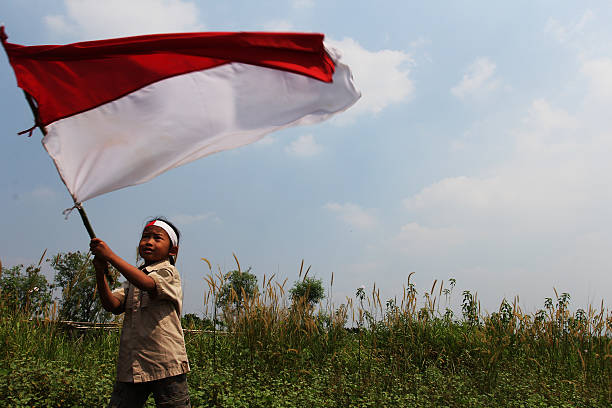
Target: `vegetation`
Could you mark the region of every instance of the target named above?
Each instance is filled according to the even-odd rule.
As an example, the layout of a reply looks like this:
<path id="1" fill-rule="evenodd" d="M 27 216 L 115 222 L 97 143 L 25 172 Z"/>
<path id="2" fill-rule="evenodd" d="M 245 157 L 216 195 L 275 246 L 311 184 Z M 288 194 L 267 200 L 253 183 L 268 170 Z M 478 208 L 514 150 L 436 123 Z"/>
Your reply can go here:
<path id="1" fill-rule="evenodd" d="M 246 271 L 236 270 L 230 272 L 226 275 L 225 280 L 218 297 L 218 303 L 220 307 L 227 308 L 232 307 L 237 310 L 242 307 L 244 300 L 251 298 L 256 294 L 258 289 L 257 284 L 257 278 L 254 274 L 250 273 L 251 269 L 250 266 Z"/>
<path id="2" fill-rule="evenodd" d="M 112 314 L 105 311 L 100 304 L 96 291 L 96 284 L 95 271 L 89 254 L 78 252 L 59 253 L 49 261 L 55 272 L 55 286 L 61 290 L 61 296 L 59 300 L 59 320 L 65 320 L 95 322 L 106 322 L 112 319 Z M 114 278 L 110 285 L 111 289 L 117 288 L 119 284 L 117 280 L 118 273 L 111 267 L 111 274 Z"/>
<path id="3" fill-rule="evenodd" d="M 381 299 L 378 290 L 358 289 L 355 298 L 338 307 L 312 308 L 306 299 L 288 301 L 283 283 L 264 277 L 260 286 L 236 302 L 236 290 L 230 289 L 230 301 L 220 308 L 219 299 L 232 275 L 219 273 L 206 277 L 209 289 L 205 295 L 207 309 L 201 321 L 214 321 L 221 315 L 225 326 L 224 332 L 214 325 L 212 331 L 186 333 L 186 342 L 192 370 L 188 377 L 193 407 L 474 407 L 573 407 L 577 406 L 608 407 L 612 402 L 612 315 L 603 305 L 569 312 L 570 295 L 565 293 L 546 299 L 543 309 L 534 314 L 524 314 L 516 302 L 503 301 L 495 313 L 486 316 L 480 312 L 476 297 L 469 291 L 463 292 L 461 316 L 457 318 L 444 305 L 452 295 L 454 281 L 434 283 L 430 290 L 421 294 L 409 282 L 401 299 Z M 53 316 L 30 320 L 28 313 L 10 306 L 9 295 L 3 291 L 0 297 L 0 406 L 20 407 L 83 406 L 92 407 L 105 406 L 112 389 L 118 340 L 117 331 L 66 332 L 53 322 Z"/>
<path id="4" fill-rule="evenodd" d="M 181 323 L 183 328 L 189 330 L 213 330 L 213 324 L 211 319 L 199 317 L 197 314 L 189 313 L 184 315 L 181 319 Z"/>
<path id="5" fill-rule="evenodd" d="M 4 310 L 13 313 L 25 314 L 29 317 L 42 315 L 47 310 L 52 300 L 52 288 L 48 283 L 46 278 L 41 272 L 40 265 L 42 262 L 42 258 L 38 265 L 31 265 L 25 268 L 23 265 L 17 265 L 9 269 L 2 268 L 0 278 L 0 291 L 3 295 L 2 299 Z"/>
<path id="6" fill-rule="evenodd" d="M 308 305 L 313 306 L 317 305 L 325 297 L 323 285 L 321 279 L 319 279 L 308 277 L 306 277 L 302 280 L 298 280 L 290 290 L 290 296 L 293 303 L 301 301 L 305 301 Z"/>

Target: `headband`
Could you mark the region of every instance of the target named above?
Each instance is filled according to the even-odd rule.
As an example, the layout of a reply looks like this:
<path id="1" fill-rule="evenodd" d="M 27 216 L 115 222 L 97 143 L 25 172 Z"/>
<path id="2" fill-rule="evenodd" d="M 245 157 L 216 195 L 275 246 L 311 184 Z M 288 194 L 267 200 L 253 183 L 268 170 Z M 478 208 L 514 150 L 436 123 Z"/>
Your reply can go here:
<path id="1" fill-rule="evenodd" d="M 174 230 L 170 225 L 165 222 L 161 220 L 154 220 L 149 223 L 144 227 L 155 226 L 162 228 L 168 235 L 173 246 L 178 246 L 178 239 L 176 234 Z"/>

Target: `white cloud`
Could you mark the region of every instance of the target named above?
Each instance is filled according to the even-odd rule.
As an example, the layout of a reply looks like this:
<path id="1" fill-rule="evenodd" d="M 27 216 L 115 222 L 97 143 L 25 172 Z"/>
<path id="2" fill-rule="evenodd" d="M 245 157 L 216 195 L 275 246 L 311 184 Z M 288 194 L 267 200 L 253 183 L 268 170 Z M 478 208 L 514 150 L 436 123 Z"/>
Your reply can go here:
<path id="1" fill-rule="evenodd" d="M 340 122 L 349 121 L 363 114 L 376 114 L 390 105 L 410 100 L 414 93 L 414 84 L 410 76 L 410 69 L 414 64 L 413 58 L 405 52 L 396 50 L 389 50 L 371 51 L 364 48 L 352 38 L 345 38 L 340 41 L 325 39 L 327 44 L 341 51 L 342 59 L 351 69 L 357 86 L 362 92 L 362 98 L 346 112 L 338 116 Z"/>
<path id="2" fill-rule="evenodd" d="M 539 132 L 547 133 L 551 131 L 557 131 L 561 129 L 565 129 L 573 131 L 579 125 L 578 121 L 574 118 L 565 110 L 551 106 L 549 102 L 543 98 L 539 98 L 534 100 L 528 110 L 526 119 L 527 129 L 522 130 L 535 130 Z"/>
<path id="3" fill-rule="evenodd" d="M 271 135 L 267 135 L 263 138 L 261 139 L 256 143 L 259 145 L 270 145 L 276 143 L 277 139 L 277 138 Z"/>
<path id="4" fill-rule="evenodd" d="M 73 37 L 79 40 L 88 39 L 93 39 L 144 34 L 189 31 L 201 31 L 204 27 L 199 21 L 197 6 L 193 2 L 184 0 L 107 0 L 103 1 L 93 0 L 64 0 L 65 14 L 47 15 L 44 19 L 47 28 L 56 35 Z"/>
<path id="5" fill-rule="evenodd" d="M 481 98 L 492 92 L 499 88 L 500 84 L 500 80 L 495 77 L 496 64 L 486 57 L 479 57 L 469 66 L 461 81 L 451 89 L 451 93 L 459 99 L 476 98 Z"/>
<path id="6" fill-rule="evenodd" d="M 45 200 L 50 199 L 56 197 L 57 193 L 57 192 L 47 187 L 39 187 L 29 192 L 24 194 L 24 195 L 28 198 L 39 200 Z"/>
<path id="7" fill-rule="evenodd" d="M 581 73 L 586 77 L 589 82 L 591 94 L 594 97 L 598 99 L 608 99 L 612 97 L 612 59 L 607 57 L 595 59 L 586 60 L 581 67 Z"/>
<path id="8" fill-rule="evenodd" d="M 76 27 L 71 26 L 67 21 L 66 17 L 62 15 L 49 15 L 44 17 L 44 21 L 48 29 L 50 29 L 53 33 L 61 35 L 70 35 L 75 33 Z"/>
<path id="9" fill-rule="evenodd" d="M 384 242 L 386 248 L 401 252 L 410 269 L 443 278 L 453 276 L 467 289 L 479 291 L 487 308 L 499 303 L 500 293 L 509 298 L 520 292 L 522 305 L 533 311 L 554 288 L 572 293 L 574 307 L 583 307 L 589 303 L 610 302 L 610 296 L 604 289 L 612 284 L 608 255 L 612 242 L 612 231 L 603 220 L 612 219 L 612 191 L 609 187 L 609 176 L 612 172 L 612 118 L 608 111 L 612 100 L 612 59 L 605 53 L 593 56 L 596 50 L 607 49 L 600 43 L 587 44 L 590 33 L 586 28 L 592 16 L 586 12 L 573 26 L 557 30 L 558 40 L 576 50 L 576 79 L 545 97 L 534 98 L 518 115 L 493 115 L 478 120 L 488 123 L 482 131 L 497 134 L 497 138 L 510 145 L 505 158 L 474 175 L 446 177 L 426 186 L 403 201 L 410 222 Z M 495 76 L 495 68 L 481 69 L 484 84 Z M 456 143 L 462 154 L 470 154 L 471 145 Z M 383 249 L 379 249 L 378 259 L 386 255 Z"/>
<path id="10" fill-rule="evenodd" d="M 566 24 L 564 24 L 553 18 L 549 18 L 549 19 L 544 30 L 554 36 L 560 43 L 567 43 L 575 40 L 584 34 L 585 28 L 595 17 L 594 13 L 588 8 L 579 19 L 578 21 Z"/>
<path id="11" fill-rule="evenodd" d="M 608 10 L 598 8 L 594 10 L 588 9 L 581 13 L 574 13 L 570 19 L 564 20 L 559 20 L 555 18 L 550 18 L 545 26 L 544 31 L 564 48 L 568 51 L 574 53 L 579 63 L 589 59 L 601 58 L 612 54 L 612 46 L 609 39 L 612 32 L 608 23 Z"/>
<path id="12" fill-rule="evenodd" d="M 183 214 L 174 215 L 171 219 L 179 224 L 186 225 L 192 224 L 209 220 L 217 223 L 221 222 L 220 218 L 216 216 L 214 212 L 210 212 L 206 213 L 193 215 Z"/>
<path id="13" fill-rule="evenodd" d="M 413 196 L 404 200 L 404 204 L 408 210 L 417 211 L 431 208 L 436 205 L 438 212 L 441 206 L 446 207 L 446 212 L 452 209 L 454 213 L 464 210 L 478 212 L 486 211 L 493 200 L 503 202 L 507 201 L 502 187 L 500 187 L 500 182 L 497 178 L 479 179 L 460 176 L 447 178 L 434 183 L 426 187 Z M 455 218 L 455 215 L 449 214 L 445 214 L 444 220 L 447 219 L 446 215 L 451 219 Z"/>
<path id="14" fill-rule="evenodd" d="M 410 47 L 416 49 L 416 48 L 420 48 L 431 45 L 431 40 L 422 36 L 421 36 L 417 38 L 417 39 L 410 42 Z"/>
<path id="15" fill-rule="evenodd" d="M 323 149 L 321 145 L 317 144 L 315 140 L 313 135 L 308 134 L 301 136 L 284 149 L 286 152 L 292 155 L 300 157 L 311 157 L 316 155 L 320 153 Z"/>
<path id="16" fill-rule="evenodd" d="M 425 188 L 421 192 L 403 201 L 411 216 L 423 223 L 441 228 L 445 227 L 460 228 L 463 232 L 463 239 L 488 239 L 502 235 L 518 239 L 530 235 L 531 239 L 561 230 L 570 226 L 574 227 L 579 224 L 575 217 L 568 217 L 568 214 L 583 211 L 588 202 L 580 193 L 581 187 L 572 183 L 568 185 L 568 178 L 563 177 L 568 171 L 554 167 L 549 169 L 536 167 L 523 163 L 529 168 L 519 169 L 512 166 L 497 170 L 498 174 L 488 177 L 455 177 L 444 179 Z"/>
<path id="17" fill-rule="evenodd" d="M 315 0 L 291 0 L 292 7 L 295 9 L 301 10 L 310 8 L 314 7 L 315 2 L 313 1 Z"/>
<path id="18" fill-rule="evenodd" d="M 429 227 L 421 225 L 415 222 L 411 222 L 402 226 L 399 233 L 395 238 L 395 244 L 400 251 L 421 256 L 425 254 L 431 255 L 433 253 L 438 253 L 440 247 L 443 247 L 448 253 L 449 247 L 459 244 L 464 238 L 462 231 L 454 227 Z"/>
<path id="19" fill-rule="evenodd" d="M 286 32 L 293 31 L 294 27 L 292 23 L 286 20 L 273 20 L 266 22 L 263 26 L 263 31 L 280 32 Z"/>
<path id="20" fill-rule="evenodd" d="M 523 121 L 524 125 L 523 128 L 512 133 L 516 139 L 516 144 L 518 151 L 524 154 L 530 154 L 545 155 L 558 154 L 562 149 L 571 154 L 577 147 L 576 142 L 580 142 L 576 138 L 576 132 L 580 126 L 580 120 L 573 116 L 568 112 L 560 108 L 554 107 L 546 100 L 541 98 L 533 101 Z"/>
<path id="21" fill-rule="evenodd" d="M 378 225 L 378 221 L 375 216 L 371 214 L 371 211 L 368 211 L 355 204 L 351 203 L 340 204 L 338 203 L 331 202 L 324 205 L 324 208 L 337 214 L 339 218 L 351 227 L 359 229 L 369 229 Z"/>
<path id="22" fill-rule="evenodd" d="M 609 176 L 612 172 L 612 121 L 606 111 L 612 100 L 612 92 L 605 91 L 612 72 L 612 64 L 606 60 L 591 60 L 584 63 L 581 71 L 590 81 L 581 98 L 577 98 L 569 106 L 559 107 L 549 99 L 537 98 L 518 117 L 498 123 L 498 129 L 510 129 L 504 133 L 514 141 L 514 150 L 509 151 L 507 159 L 497 163 L 479 175 L 446 177 L 426 186 L 403 201 L 410 221 L 388 245 L 404 251 L 413 268 L 440 271 L 453 275 L 472 289 L 490 290 L 510 296 L 519 291 L 528 305 L 538 304 L 552 286 L 576 296 L 582 307 L 587 300 L 597 302 L 608 295 L 597 288 L 612 285 L 606 248 L 612 248 L 612 231 L 601 221 L 612 218 L 612 191 L 609 187 Z M 528 279 L 533 283 L 529 288 L 519 287 L 517 279 Z M 491 297 L 488 302 L 500 301 Z M 437 258 L 431 254 L 444 254 Z"/>

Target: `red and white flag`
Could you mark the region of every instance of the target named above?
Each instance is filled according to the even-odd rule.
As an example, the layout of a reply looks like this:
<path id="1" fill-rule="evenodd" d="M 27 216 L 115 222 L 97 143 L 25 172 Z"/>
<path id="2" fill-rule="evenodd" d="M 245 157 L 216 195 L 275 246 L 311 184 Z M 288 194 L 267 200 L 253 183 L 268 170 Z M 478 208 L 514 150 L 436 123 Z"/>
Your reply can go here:
<path id="1" fill-rule="evenodd" d="M 276 33 L 195 33 L 151 35 L 60 45 L 25 46 L 9 43 L 2 27 L 0 35 L 20 87 L 36 100 L 39 112 L 39 121 L 48 131 L 42 142 L 76 203 L 114 190 L 145 182 L 168 170 L 214 153 L 255 142 L 268 133 L 293 125 L 317 123 L 353 105 L 361 95 L 353 84 L 350 69 L 341 62 L 339 51 L 324 47 L 322 34 Z"/>

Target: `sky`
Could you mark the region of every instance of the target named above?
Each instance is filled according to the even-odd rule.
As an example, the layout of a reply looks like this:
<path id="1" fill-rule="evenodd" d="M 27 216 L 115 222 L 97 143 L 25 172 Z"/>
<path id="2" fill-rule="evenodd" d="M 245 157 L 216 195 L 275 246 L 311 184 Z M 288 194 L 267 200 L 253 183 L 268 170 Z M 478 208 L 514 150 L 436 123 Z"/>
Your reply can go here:
<path id="1" fill-rule="evenodd" d="M 612 95 L 612 6 L 608 1 L 420 2 L 321 1 L 311 0 L 271 1 L 108 0 L 5 0 L 0 3 L 0 18 L 11 42 L 24 45 L 57 44 L 151 33 L 205 31 L 287 31 L 324 33 L 328 43 L 340 49 L 363 96 L 355 106 L 326 123 L 281 130 L 252 145 L 213 155 L 165 173 L 150 182 L 100 196 L 84 203 L 95 232 L 121 256 L 134 263 L 139 235 L 147 217 L 165 215 L 183 232 L 177 266 L 184 283 L 184 312 L 202 313 L 207 268 L 202 256 L 223 272 L 235 269 L 234 252 L 243 269 L 250 266 L 259 279 L 274 274 L 289 287 L 298 277 L 301 260 L 327 288 L 334 273 L 333 304 L 345 303 L 360 286 L 380 288 L 382 300 L 402 295 L 410 272 L 421 298 L 435 280 L 457 279 L 451 303 L 458 306 L 463 289 L 477 293 L 483 312 L 495 312 L 502 300 L 518 298 L 523 310 L 533 312 L 543 307 L 544 298 L 570 292 L 572 308 L 612 304 L 612 226 L 612 160 L 612 115 L 608 114 Z M 3 52 L 0 58 L 0 258 L 4 267 L 37 262 L 45 248 L 48 254 L 88 249 L 89 238 L 76 211 L 65 220 L 62 211 L 73 204 L 41 142 L 42 135 L 37 130 L 31 138 L 15 134 L 33 125 L 32 115 Z"/>

